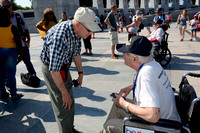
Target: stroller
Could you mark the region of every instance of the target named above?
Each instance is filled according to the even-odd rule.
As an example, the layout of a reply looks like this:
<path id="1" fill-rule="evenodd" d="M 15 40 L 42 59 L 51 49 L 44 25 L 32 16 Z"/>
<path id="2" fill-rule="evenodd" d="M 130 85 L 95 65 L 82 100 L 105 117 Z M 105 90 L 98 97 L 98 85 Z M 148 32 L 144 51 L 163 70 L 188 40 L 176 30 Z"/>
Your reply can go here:
<path id="1" fill-rule="evenodd" d="M 126 117 L 123 121 L 123 133 L 139 133 L 137 132 L 144 133 L 194 133 L 199 132 L 200 108 L 200 98 L 197 98 L 196 93 L 194 89 L 189 83 L 186 77 L 187 76 L 195 77 L 200 78 L 200 74 L 192 73 L 187 73 L 182 76 L 181 84 L 180 82 L 179 88 L 179 92 L 176 92 L 173 88 L 174 92 L 176 101 L 177 109 L 181 119 L 181 122 L 179 122 L 171 120 L 161 119 L 156 123 L 150 123 L 140 118 Z"/>

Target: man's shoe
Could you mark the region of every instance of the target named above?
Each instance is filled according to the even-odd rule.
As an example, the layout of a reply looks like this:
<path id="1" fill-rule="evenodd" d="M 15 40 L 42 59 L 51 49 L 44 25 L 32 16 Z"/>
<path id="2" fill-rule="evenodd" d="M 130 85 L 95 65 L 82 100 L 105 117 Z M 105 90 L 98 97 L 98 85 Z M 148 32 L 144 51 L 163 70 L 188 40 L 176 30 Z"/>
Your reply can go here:
<path id="1" fill-rule="evenodd" d="M 114 55 L 115 57 L 119 57 L 119 55 L 115 54 Z"/>
<path id="2" fill-rule="evenodd" d="M 20 93 L 15 96 L 13 96 L 10 98 L 14 101 L 18 101 L 16 100 L 22 99 L 20 98 L 24 96 L 24 95 Z"/>
<path id="3" fill-rule="evenodd" d="M 115 56 L 111 56 L 111 59 L 117 59 L 119 58 Z"/>
<path id="4" fill-rule="evenodd" d="M 72 132 L 75 133 L 84 133 L 81 131 L 79 131 L 75 129 L 74 128 L 73 126 Z"/>

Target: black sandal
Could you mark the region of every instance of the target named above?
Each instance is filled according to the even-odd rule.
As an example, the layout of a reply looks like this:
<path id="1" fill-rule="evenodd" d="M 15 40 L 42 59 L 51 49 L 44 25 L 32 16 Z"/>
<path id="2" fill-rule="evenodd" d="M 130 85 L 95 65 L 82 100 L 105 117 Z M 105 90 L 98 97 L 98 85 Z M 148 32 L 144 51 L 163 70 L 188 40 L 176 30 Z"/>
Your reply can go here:
<path id="1" fill-rule="evenodd" d="M 15 101 L 15 100 L 19 100 L 22 96 L 23 98 L 23 94 L 19 93 L 19 94 L 16 95 L 18 96 L 12 96 L 11 99 Z"/>

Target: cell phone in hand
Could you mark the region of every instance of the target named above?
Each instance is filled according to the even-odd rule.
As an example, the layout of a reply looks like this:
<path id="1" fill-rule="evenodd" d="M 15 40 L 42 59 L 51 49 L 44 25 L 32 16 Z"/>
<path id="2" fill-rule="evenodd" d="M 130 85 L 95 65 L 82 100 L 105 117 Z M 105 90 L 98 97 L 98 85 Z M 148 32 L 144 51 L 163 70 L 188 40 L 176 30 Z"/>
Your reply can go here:
<path id="1" fill-rule="evenodd" d="M 75 88 L 76 87 L 81 84 L 78 83 L 78 79 L 75 80 L 75 79 L 72 81 Z"/>
<path id="2" fill-rule="evenodd" d="M 116 93 L 111 93 L 110 96 L 114 98 L 116 98 L 115 94 L 118 95 L 120 94 Z"/>
<path id="3" fill-rule="evenodd" d="M 111 97 L 116 98 L 115 94 L 116 95 L 120 95 L 117 93 L 111 93 L 110 95 Z M 123 96 L 124 100 L 126 100 L 125 96 L 124 98 Z"/>

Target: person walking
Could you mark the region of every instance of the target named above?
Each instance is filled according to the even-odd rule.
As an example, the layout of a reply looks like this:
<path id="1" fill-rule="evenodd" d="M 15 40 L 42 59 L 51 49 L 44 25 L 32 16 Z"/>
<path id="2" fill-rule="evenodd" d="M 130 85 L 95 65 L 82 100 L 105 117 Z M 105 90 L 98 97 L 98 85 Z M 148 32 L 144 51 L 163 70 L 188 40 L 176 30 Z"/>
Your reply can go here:
<path id="1" fill-rule="evenodd" d="M 9 97 L 9 93 L 6 90 L 5 86 L 5 82 L 6 78 L 9 85 L 11 98 L 12 100 L 16 100 L 20 99 L 23 95 L 21 93 L 17 93 L 16 82 L 16 77 L 15 79 L 16 71 L 17 60 L 20 60 L 22 57 L 22 45 L 20 35 L 18 29 L 14 25 L 10 23 L 10 12 L 8 11 L 8 7 L 12 6 L 11 5 L 7 5 L 7 7 L 4 7 L 0 6 L 0 19 L 1 17 L 0 26 L 0 99 L 7 98 Z"/>
<path id="2" fill-rule="evenodd" d="M 199 23 L 198 18 L 197 14 L 196 16 L 195 14 L 194 17 L 190 22 L 191 26 L 190 24 L 191 28 L 191 37 L 190 41 L 194 40 L 193 39 L 193 33 L 194 35 L 195 41 L 197 41 L 196 35 L 197 29 L 197 24 Z"/>
<path id="3" fill-rule="evenodd" d="M 45 36 L 47 31 L 52 27 L 58 23 L 58 22 L 55 15 L 54 16 L 54 11 L 56 11 L 50 8 L 46 8 L 43 13 L 43 17 L 41 21 L 36 24 L 36 26 L 39 32 L 43 39 Z"/>
<path id="4" fill-rule="evenodd" d="M 187 27 L 187 25 L 186 21 L 188 20 L 190 26 L 190 20 L 188 15 L 187 14 L 187 10 L 182 10 L 181 14 L 179 15 L 177 19 L 176 28 L 178 27 L 178 23 L 179 25 L 179 32 L 181 36 L 181 40 L 179 41 L 183 41 L 185 36 L 185 31 Z"/>
<path id="5" fill-rule="evenodd" d="M 131 37 L 136 36 L 137 36 L 137 33 L 139 29 L 139 27 L 142 22 L 142 17 L 141 16 L 137 16 L 133 21 L 132 23 L 126 26 L 126 29 L 128 33 L 128 39 L 129 41 Z"/>
<path id="6" fill-rule="evenodd" d="M 92 50 L 91 39 L 91 35 L 89 36 L 85 39 L 83 39 L 85 50 L 85 52 L 81 54 L 84 55 L 93 55 Z"/>
<path id="7" fill-rule="evenodd" d="M 156 16 L 154 17 L 153 22 L 155 23 L 160 19 L 161 19 L 163 23 L 161 24 L 163 25 L 161 25 L 164 31 L 166 31 L 169 27 L 169 21 L 167 15 L 162 12 L 162 8 L 157 8 L 155 12 L 156 12 Z"/>
<path id="8" fill-rule="evenodd" d="M 110 37 L 111 43 L 111 58 L 114 59 L 118 59 L 118 55 L 115 54 L 115 49 L 116 45 L 118 42 L 118 29 L 116 20 L 115 15 L 115 14 L 117 11 L 117 5 L 112 5 L 111 7 L 111 11 L 107 16 L 104 22 L 109 26 L 108 29 Z"/>
<path id="9" fill-rule="evenodd" d="M 58 125 L 59 133 L 75 133 L 79 132 L 74 129 L 74 106 L 75 106 L 73 93 L 72 86 L 73 85 L 71 76 L 69 70 L 72 60 L 74 60 L 78 73 L 78 87 L 82 84 L 83 78 L 83 74 L 81 58 L 80 51 L 81 53 L 81 38 L 85 39 L 95 31 L 99 31 L 101 30 L 95 21 L 95 13 L 89 8 L 80 7 L 76 10 L 73 21 L 65 21 L 54 26 L 47 32 L 44 42 L 43 48 L 40 56 L 41 62 L 41 67 L 43 75 L 47 88 L 50 98 L 56 120 Z"/>
<path id="10" fill-rule="evenodd" d="M 2 3 L 2 5 L 8 9 L 10 13 L 11 18 L 10 20 L 11 24 L 12 24 L 17 27 L 20 33 L 21 37 L 22 44 L 23 50 L 23 54 L 22 59 L 28 71 L 31 75 L 39 80 L 41 80 L 37 77 L 36 72 L 32 63 L 31 60 L 29 48 L 30 48 L 30 35 L 27 24 L 26 23 L 24 20 L 24 19 L 20 14 L 13 12 L 12 7 L 12 6 L 11 2 L 7 0 L 3 0 Z M 9 88 L 9 85 L 8 86 Z"/>

